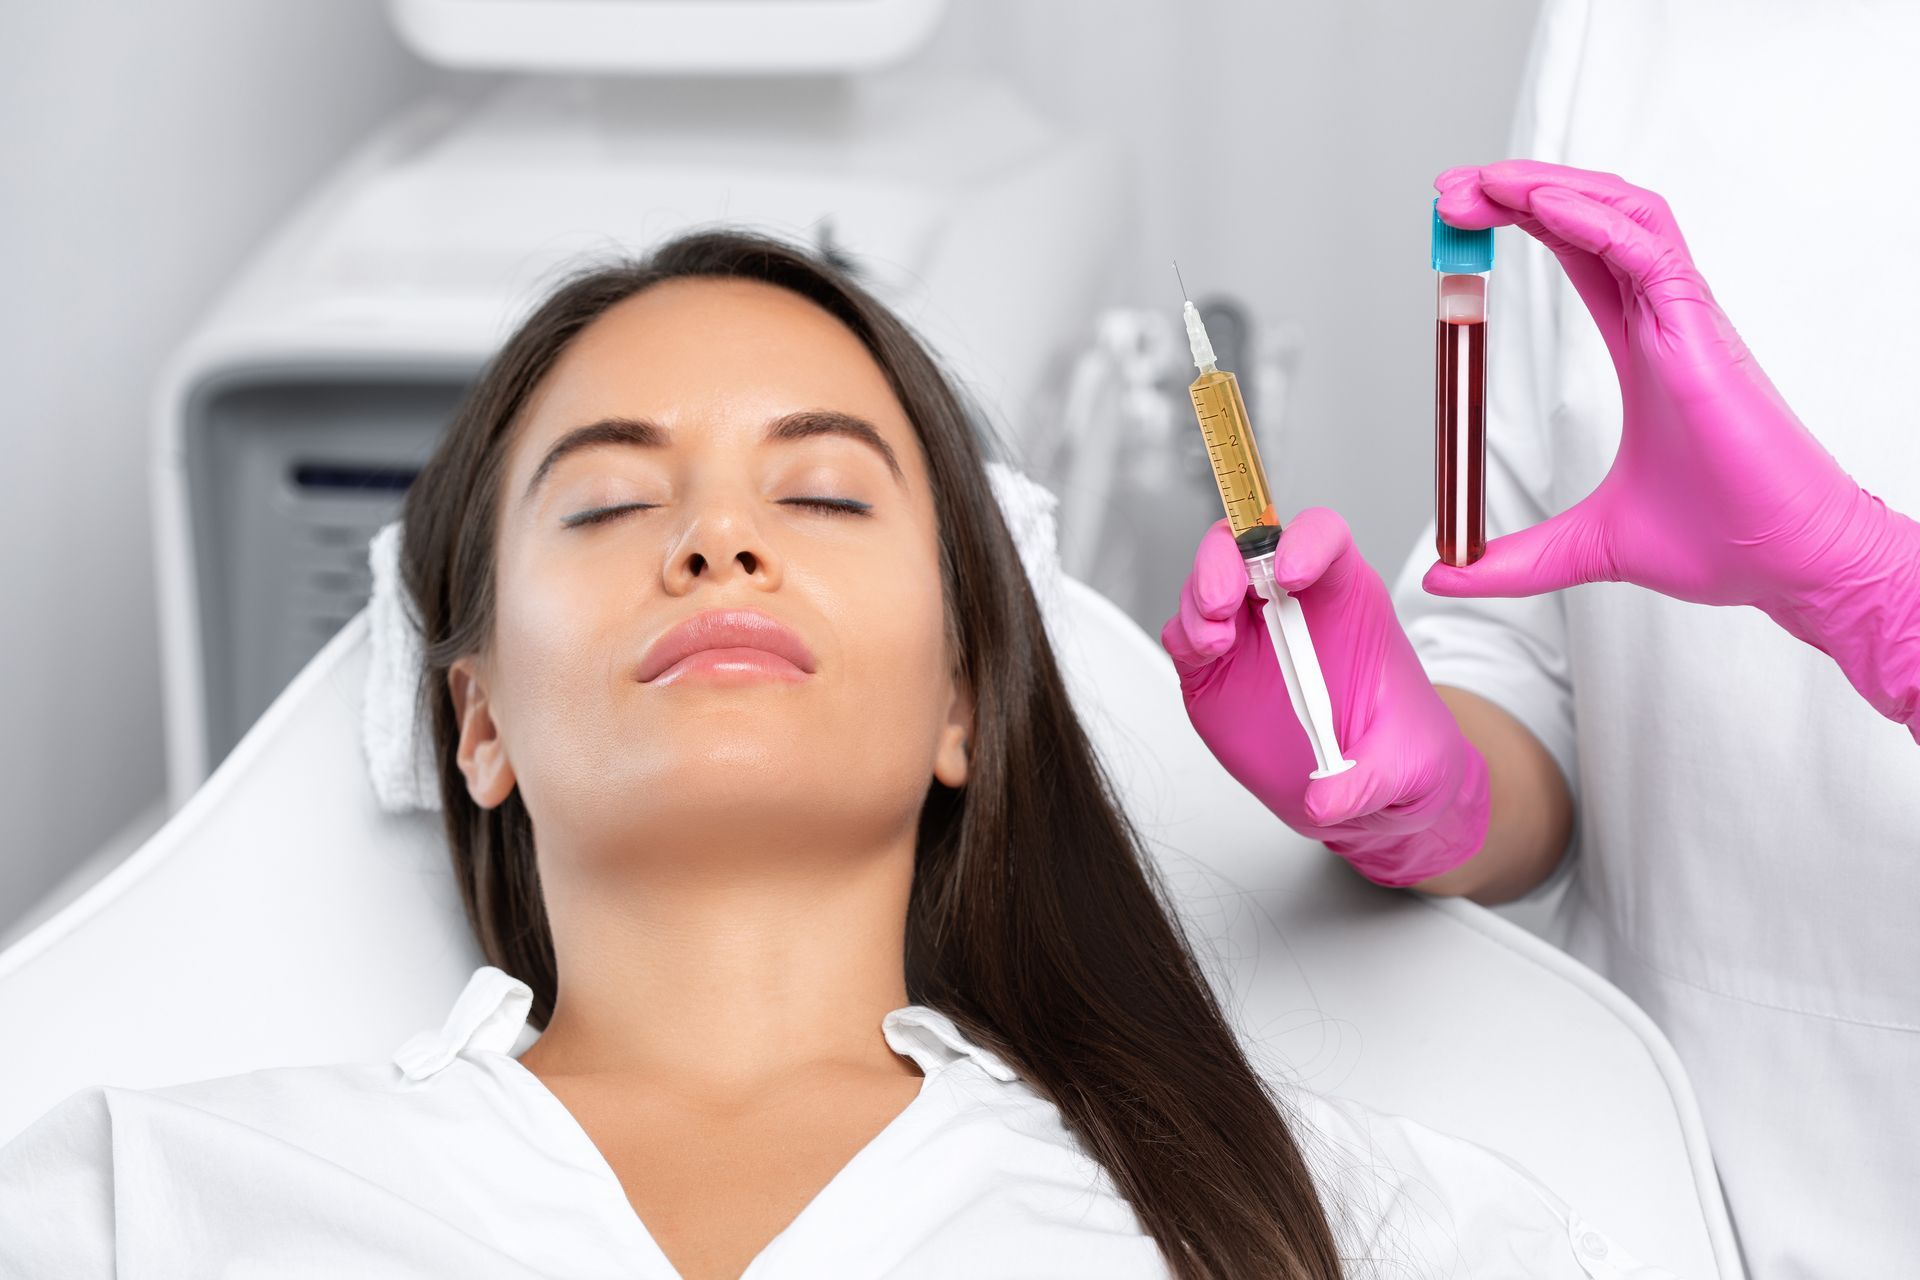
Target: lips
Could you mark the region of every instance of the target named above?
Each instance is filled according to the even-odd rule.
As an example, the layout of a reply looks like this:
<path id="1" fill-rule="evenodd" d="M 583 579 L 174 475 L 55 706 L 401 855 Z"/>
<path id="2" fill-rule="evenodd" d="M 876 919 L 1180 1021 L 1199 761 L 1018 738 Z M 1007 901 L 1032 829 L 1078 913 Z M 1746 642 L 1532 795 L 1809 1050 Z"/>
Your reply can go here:
<path id="1" fill-rule="evenodd" d="M 815 660 L 810 650 L 792 630 L 763 613 L 753 610 L 715 610 L 698 613 L 671 628 L 648 647 L 640 662 L 636 678 L 648 683 L 692 654 L 712 649 L 748 649 L 773 654 L 807 674 L 815 671 Z"/>

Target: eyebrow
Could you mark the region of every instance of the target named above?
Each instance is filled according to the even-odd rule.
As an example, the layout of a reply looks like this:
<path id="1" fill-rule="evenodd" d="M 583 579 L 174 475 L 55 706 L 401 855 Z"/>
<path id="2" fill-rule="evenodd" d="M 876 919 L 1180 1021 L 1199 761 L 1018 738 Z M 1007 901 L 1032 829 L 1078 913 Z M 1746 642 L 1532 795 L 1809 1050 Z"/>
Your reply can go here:
<path id="1" fill-rule="evenodd" d="M 631 447 L 664 448 L 672 441 L 671 431 L 648 420 L 622 417 L 605 419 L 569 430 L 548 450 L 530 479 L 522 498 L 527 501 L 562 458 L 578 450 L 605 445 L 622 445 Z M 762 443 L 789 442 L 825 435 L 839 435 L 859 441 L 876 451 L 883 459 L 896 481 L 904 488 L 905 476 L 893 449 L 872 424 L 856 416 L 833 410 L 805 410 L 784 415 L 770 421 Z"/>

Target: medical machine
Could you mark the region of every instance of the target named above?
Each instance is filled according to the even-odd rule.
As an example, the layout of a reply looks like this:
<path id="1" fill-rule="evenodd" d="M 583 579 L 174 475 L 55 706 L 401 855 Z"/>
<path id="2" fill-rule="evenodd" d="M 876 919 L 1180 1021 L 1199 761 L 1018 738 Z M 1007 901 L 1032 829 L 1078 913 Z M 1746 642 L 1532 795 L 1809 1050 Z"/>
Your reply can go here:
<path id="1" fill-rule="evenodd" d="M 1273 564 L 1282 529 L 1236 375 L 1220 369 L 1202 319 L 1192 300 L 1183 300 L 1183 315 L 1197 376 L 1188 389 L 1206 446 L 1211 469 L 1237 545 L 1246 564 L 1251 583 L 1264 602 L 1261 612 L 1295 713 L 1311 744 L 1317 766 L 1309 777 L 1326 778 L 1353 768 L 1354 761 L 1344 759 L 1337 737 L 1329 692 L 1298 600 L 1276 584 Z"/>
<path id="2" fill-rule="evenodd" d="M 1435 507 L 1437 556 L 1445 564 L 1465 567 L 1485 554 L 1485 427 L 1488 279 L 1493 263 L 1493 230 L 1462 230 L 1442 221 L 1434 199 L 1430 255 L 1436 275 L 1435 422 Z"/>
<path id="3" fill-rule="evenodd" d="M 392 0 L 395 25 L 422 55 L 451 66 L 541 72 L 455 86 L 379 129 L 279 229 L 169 363 L 156 400 L 156 526 L 171 805 L 183 802 L 291 678 L 366 600 L 368 536 L 389 519 L 479 368 L 525 312 L 573 267 L 645 249 L 686 228 L 725 222 L 801 241 L 844 265 L 928 339 L 997 431 L 1017 442 L 1057 342 L 1084 332 L 1102 301 L 1124 202 L 1115 150 L 1105 139 L 1057 129 L 1001 84 L 968 75 L 888 67 L 924 42 L 945 0 Z"/>

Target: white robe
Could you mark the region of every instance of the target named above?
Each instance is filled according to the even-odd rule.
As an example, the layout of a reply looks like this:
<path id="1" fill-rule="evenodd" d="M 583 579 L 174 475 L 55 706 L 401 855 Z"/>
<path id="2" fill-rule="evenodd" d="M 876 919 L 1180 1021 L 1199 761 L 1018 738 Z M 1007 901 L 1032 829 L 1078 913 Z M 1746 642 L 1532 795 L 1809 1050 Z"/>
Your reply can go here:
<path id="1" fill-rule="evenodd" d="M 674 1280 L 678 1274 L 629 1203 L 615 1173 L 561 1101 L 517 1060 L 529 1042 L 530 988 L 497 969 L 479 968 L 442 1026 L 410 1038 L 389 1063 L 277 1069 L 148 1091 L 94 1087 L 73 1094 L 0 1150 L 0 1278 L 166 1280 L 187 1275 L 284 1280 L 461 1276 L 463 1280 Z M 882 1034 L 924 1072 L 920 1093 L 751 1261 L 743 1280 L 1164 1280 L 1171 1273 L 1125 1199 L 1063 1124 L 1058 1110 L 938 1011 L 914 1004 L 886 1015 Z M 1504 1157 L 1404 1120 L 1290 1093 L 1294 1130 L 1314 1170 L 1352 1279 L 1671 1280 L 1670 1273 L 1642 1265 Z"/>
<path id="2" fill-rule="evenodd" d="M 1920 1257 L 1920 752 L 1908 730 L 1877 715 L 1829 659 L 1751 609 L 1687 605 L 1626 584 L 1591 585 L 1527 601 L 1443 601 L 1417 585 L 1435 556 L 1429 531 L 1402 574 L 1395 601 L 1432 680 L 1487 696 L 1525 723 L 1558 760 L 1576 795 L 1577 830 L 1559 922 L 1569 951 L 1623 988 L 1666 1031 L 1691 1075 L 1752 1280 L 1908 1275 Z M 1548 0 L 1517 122 L 1514 155 L 1612 172 L 1665 195 L 1712 290 L 1788 403 L 1853 477 L 1896 509 L 1920 519 L 1920 398 L 1920 6 L 1900 0 L 1835 4 L 1773 0 Z M 1498 231 L 1490 313 L 1488 535 L 1514 531 L 1573 505 L 1605 475 L 1619 441 L 1619 386 L 1594 324 L 1551 256 L 1516 229 Z"/>

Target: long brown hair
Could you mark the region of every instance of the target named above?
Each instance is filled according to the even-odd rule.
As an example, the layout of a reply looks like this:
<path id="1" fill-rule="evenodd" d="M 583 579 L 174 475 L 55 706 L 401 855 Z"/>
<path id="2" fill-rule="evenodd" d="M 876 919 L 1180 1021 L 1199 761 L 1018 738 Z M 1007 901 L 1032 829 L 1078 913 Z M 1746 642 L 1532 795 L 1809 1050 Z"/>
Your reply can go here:
<path id="1" fill-rule="evenodd" d="M 1332 1233 L 1304 1159 L 1274 1098 L 1249 1064 L 1175 922 L 1139 840 L 1116 802 L 1060 677 L 1029 582 L 991 489 L 973 417 L 912 332 L 840 269 L 779 242 L 732 232 L 704 232 L 670 241 L 645 259 L 596 268 L 563 284 L 529 317 L 487 367 L 407 497 L 404 518 L 404 577 L 422 618 L 427 662 L 420 695 L 431 712 L 448 840 L 469 919 L 486 959 L 532 986 L 534 1024 L 543 1028 L 556 1000 L 557 966 L 538 876 L 531 820 L 517 792 L 491 811 L 472 802 L 456 760 L 458 725 L 445 674 L 456 658 L 484 650 L 494 621 L 495 501 L 521 407 L 571 340 L 612 305 L 664 280 L 694 277 L 744 278 L 781 287 L 813 302 L 846 324 L 870 350 L 920 437 L 936 503 L 949 649 L 976 699 L 968 783 L 955 791 L 932 779 L 920 819 L 904 951 L 909 999 L 940 1009 L 1052 1099 L 1090 1153 L 1108 1170 L 1177 1276 L 1325 1279 L 1342 1274 Z"/>

